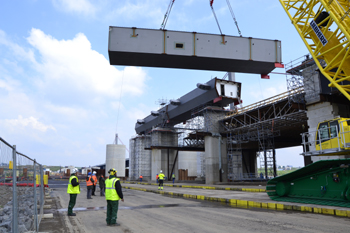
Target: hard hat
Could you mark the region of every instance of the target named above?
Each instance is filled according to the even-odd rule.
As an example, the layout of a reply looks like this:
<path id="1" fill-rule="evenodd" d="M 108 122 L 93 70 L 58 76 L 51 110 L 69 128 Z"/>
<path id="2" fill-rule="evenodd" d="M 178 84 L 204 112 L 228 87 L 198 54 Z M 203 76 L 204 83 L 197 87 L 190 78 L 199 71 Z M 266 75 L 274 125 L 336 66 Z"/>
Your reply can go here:
<path id="1" fill-rule="evenodd" d="M 162 170 L 160 170 L 160 173 L 162 173 Z"/>
<path id="2" fill-rule="evenodd" d="M 117 171 L 113 168 L 112 168 L 107 172 L 112 175 L 113 175 L 117 173 Z"/>
<path id="3" fill-rule="evenodd" d="M 91 175 L 91 172 L 88 172 L 88 175 Z"/>
<path id="4" fill-rule="evenodd" d="M 93 171 L 93 174 L 96 174 L 96 171 Z"/>
<path id="5" fill-rule="evenodd" d="M 75 174 L 78 170 L 79 169 L 72 169 L 71 174 Z"/>

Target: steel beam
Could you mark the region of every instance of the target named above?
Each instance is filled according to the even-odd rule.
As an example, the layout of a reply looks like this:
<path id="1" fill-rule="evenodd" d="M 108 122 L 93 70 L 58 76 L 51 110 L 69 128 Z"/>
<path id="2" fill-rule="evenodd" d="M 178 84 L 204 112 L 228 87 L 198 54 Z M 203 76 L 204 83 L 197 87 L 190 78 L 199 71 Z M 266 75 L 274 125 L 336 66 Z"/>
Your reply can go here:
<path id="1" fill-rule="evenodd" d="M 139 66 L 206 70 L 262 74 L 266 75 L 277 67 L 283 67 L 281 56 L 281 41 L 275 40 L 259 39 L 248 37 L 239 37 L 222 35 L 175 31 L 133 28 L 117 27 L 110 26 L 109 31 L 109 41 L 108 48 L 110 64 L 113 65 Z"/>

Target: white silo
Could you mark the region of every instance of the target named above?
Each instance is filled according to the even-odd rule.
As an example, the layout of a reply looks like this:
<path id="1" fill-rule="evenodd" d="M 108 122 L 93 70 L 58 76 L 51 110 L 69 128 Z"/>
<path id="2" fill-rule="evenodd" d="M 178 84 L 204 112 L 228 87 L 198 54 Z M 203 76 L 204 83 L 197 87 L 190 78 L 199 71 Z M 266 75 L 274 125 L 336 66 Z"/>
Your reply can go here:
<path id="1" fill-rule="evenodd" d="M 126 150 L 126 146 L 124 145 L 112 144 L 108 144 L 106 147 L 106 167 L 105 174 L 107 178 L 109 176 L 108 171 L 112 168 L 116 169 L 117 171 L 117 177 L 125 177 L 125 161 L 126 155 L 125 157 Z"/>

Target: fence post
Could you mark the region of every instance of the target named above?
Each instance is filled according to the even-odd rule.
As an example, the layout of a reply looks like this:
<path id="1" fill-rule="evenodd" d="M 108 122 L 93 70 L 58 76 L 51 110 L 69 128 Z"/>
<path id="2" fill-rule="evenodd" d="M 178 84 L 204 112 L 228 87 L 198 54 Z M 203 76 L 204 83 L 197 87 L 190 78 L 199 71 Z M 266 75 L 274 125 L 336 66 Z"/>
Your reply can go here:
<path id="1" fill-rule="evenodd" d="M 37 207 L 37 203 L 36 186 L 36 161 L 35 158 L 33 162 L 34 172 L 34 180 L 33 182 L 34 186 L 33 184 L 34 192 L 34 220 L 35 228 L 35 232 L 38 232 L 38 218 Z"/>
<path id="2" fill-rule="evenodd" d="M 16 155 L 17 155 L 16 151 L 16 147 L 14 144 L 13 149 L 13 176 L 12 174 L 13 180 L 13 190 L 12 209 L 13 213 L 12 218 L 12 232 L 18 232 L 18 210 L 17 191 L 17 173 L 16 175 L 17 168 Z"/>
<path id="3" fill-rule="evenodd" d="M 41 181 L 40 195 L 40 213 L 39 213 L 40 215 L 43 214 L 41 211 L 44 209 L 42 208 L 44 204 L 45 192 L 44 177 L 42 165 L 41 164 L 39 165 Z M 40 222 L 42 218 L 40 218 L 39 224 Z"/>

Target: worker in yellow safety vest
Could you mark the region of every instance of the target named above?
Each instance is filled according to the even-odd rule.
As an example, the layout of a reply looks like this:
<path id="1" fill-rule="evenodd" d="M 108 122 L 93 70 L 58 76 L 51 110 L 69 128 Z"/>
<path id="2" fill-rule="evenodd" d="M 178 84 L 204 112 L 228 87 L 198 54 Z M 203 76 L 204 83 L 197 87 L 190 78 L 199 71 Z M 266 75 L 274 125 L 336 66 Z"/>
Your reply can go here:
<path id="1" fill-rule="evenodd" d="M 123 197 L 122 188 L 120 184 L 119 178 L 116 177 L 117 171 L 113 168 L 112 168 L 107 172 L 110 174 L 109 178 L 105 180 L 105 186 L 106 188 L 105 193 L 105 197 L 107 201 L 107 219 L 106 217 L 107 226 L 120 226 L 120 225 L 117 221 L 117 215 L 119 203 L 119 200 L 124 201 Z"/>
<path id="2" fill-rule="evenodd" d="M 161 172 L 163 171 L 161 169 L 160 172 L 158 176 L 159 181 L 159 185 L 158 189 L 164 190 L 163 189 L 163 183 L 165 175 Z"/>
<path id="3" fill-rule="evenodd" d="M 80 187 L 78 178 L 76 175 L 77 169 L 73 169 L 70 177 L 67 189 L 67 193 L 71 194 L 70 195 L 70 198 L 68 208 L 68 216 L 77 216 L 75 215 L 77 214 L 73 213 L 73 209 L 76 203 L 77 194 L 81 193 L 80 192 Z"/>

